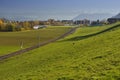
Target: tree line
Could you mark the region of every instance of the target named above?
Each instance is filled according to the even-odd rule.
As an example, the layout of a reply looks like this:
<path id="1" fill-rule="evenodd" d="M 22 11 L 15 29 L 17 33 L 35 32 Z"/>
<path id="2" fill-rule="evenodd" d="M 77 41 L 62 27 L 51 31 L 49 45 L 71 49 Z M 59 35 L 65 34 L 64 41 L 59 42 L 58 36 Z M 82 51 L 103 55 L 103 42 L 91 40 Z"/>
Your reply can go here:
<path id="1" fill-rule="evenodd" d="M 12 21 L 5 19 L 0 19 L 0 31 L 4 32 L 8 32 L 9 30 L 9 32 L 16 31 L 31 30 L 32 30 L 35 25 L 54 25 L 52 26 L 64 25 L 62 22 L 53 20 L 54 19 L 50 19 L 47 21 L 37 21 L 39 20 L 31 21 Z"/>

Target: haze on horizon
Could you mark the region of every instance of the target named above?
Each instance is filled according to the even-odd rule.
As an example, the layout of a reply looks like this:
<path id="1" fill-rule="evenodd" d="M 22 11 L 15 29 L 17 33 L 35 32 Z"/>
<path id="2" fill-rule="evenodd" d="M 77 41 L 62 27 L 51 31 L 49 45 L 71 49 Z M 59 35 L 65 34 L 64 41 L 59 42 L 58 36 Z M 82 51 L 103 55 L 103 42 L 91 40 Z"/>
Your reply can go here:
<path id="1" fill-rule="evenodd" d="M 57 20 L 68 19 L 72 19 L 77 16 L 81 14 L 93 14 L 97 13 L 102 14 L 115 14 L 119 13 L 120 9 L 119 11 L 120 4 L 119 6 L 120 0 L 1 0 L 0 5 L 0 18 L 4 17 L 9 18 L 13 18 L 13 17 L 17 19 L 19 19 L 23 17 L 25 17 L 27 19 L 31 19 L 46 20 L 50 18 L 53 18 Z"/>

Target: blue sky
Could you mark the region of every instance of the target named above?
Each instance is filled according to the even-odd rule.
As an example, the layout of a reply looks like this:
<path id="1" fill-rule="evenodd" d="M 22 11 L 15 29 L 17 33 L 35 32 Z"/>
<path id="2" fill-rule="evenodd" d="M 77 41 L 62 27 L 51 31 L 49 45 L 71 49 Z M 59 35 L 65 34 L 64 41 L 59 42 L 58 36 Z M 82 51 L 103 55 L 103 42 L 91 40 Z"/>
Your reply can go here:
<path id="1" fill-rule="evenodd" d="M 0 3 L 0 17 L 15 17 L 19 18 L 21 17 L 25 17 L 30 19 L 31 18 L 43 20 L 45 20 L 49 18 L 62 19 L 71 19 L 75 17 L 80 14 L 87 13 L 103 13 L 116 14 L 120 12 L 120 4 L 119 6 L 120 0 L 1 0 Z"/>

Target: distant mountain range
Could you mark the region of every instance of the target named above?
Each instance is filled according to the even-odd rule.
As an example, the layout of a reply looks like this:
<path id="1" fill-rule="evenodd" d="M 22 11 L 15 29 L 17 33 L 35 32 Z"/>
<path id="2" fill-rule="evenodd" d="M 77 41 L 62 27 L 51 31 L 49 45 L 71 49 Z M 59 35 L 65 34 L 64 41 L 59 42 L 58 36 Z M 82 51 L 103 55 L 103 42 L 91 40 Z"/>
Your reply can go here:
<path id="1" fill-rule="evenodd" d="M 94 14 L 90 13 L 83 13 L 77 16 L 72 19 L 72 20 L 76 21 L 74 20 L 82 20 L 86 19 L 91 20 L 99 20 L 97 19 L 101 20 L 111 18 L 113 15 L 115 18 L 114 14 L 104 13 L 92 13 Z M 41 18 L 42 17 L 35 15 L 37 16 L 26 15 L 22 16 L 24 15 L 10 15 L 9 17 L 9 15 L 5 17 L 1 17 L 4 16 L 6 16 L 2 14 L 1 16 L 0 14 L 0 18 L 5 18 L 9 20 L 23 21 L 28 20 L 40 20 Z M 115 17 L 118 17 L 119 16 L 120 18 L 120 14 Z"/>
<path id="2" fill-rule="evenodd" d="M 120 13 L 116 15 L 110 18 L 120 18 Z"/>
<path id="3" fill-rule="evenodd" d="M 82 14 L 81 14 L 77 16 L 74 18 L 73 17 L 74 22 L 76 20 L 81 20 L 85 19 L 92 20 L 99 20 L 97 19 L 102 20 L 112 17 L 110 16 L 113 16 L 113 14 L 103 13 L 96 13 L 92 14 L 84 13 Z"/>

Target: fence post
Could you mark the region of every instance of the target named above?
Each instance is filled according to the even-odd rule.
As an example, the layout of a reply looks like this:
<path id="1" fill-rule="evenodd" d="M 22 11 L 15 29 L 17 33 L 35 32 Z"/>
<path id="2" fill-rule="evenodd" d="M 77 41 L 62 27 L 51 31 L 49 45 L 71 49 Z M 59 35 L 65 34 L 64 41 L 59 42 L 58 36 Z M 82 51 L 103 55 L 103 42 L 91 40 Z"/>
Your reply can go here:
<path id="1" fill-rule="evenodd" d="M 23 41 L 20 41 L 20 48 L 23 49 Z"/>

